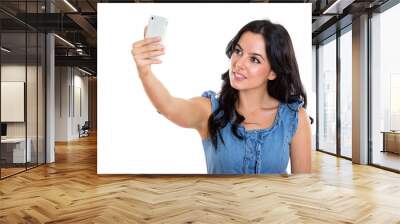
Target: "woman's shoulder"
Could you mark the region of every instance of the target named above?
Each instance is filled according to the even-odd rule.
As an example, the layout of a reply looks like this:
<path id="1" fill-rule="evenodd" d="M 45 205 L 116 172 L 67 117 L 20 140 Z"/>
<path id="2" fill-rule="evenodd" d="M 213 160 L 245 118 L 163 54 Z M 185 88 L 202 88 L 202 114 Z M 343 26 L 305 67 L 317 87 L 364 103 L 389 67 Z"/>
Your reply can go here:
<path id="1" fill-rule="evenodd" d="M 280 117 L 283 121 L 287 121 L 284 123 L 287 123 L 291 125 L 293 121 L 296 122 L 297 122 L 298 118 L 304 114 L 306 113 L 304 107 L 303 108 L 304 102 L 304 100 L 300 99 L 287 103 L 283 102 L 281 102 L 281 106 Z"/>
<path id="2" fill-rule="evenodd" d="M 211 104 L 212 112 L 213 112 L 219 107 L 219 103 L 218 100 L 217 95 L 214 91 L 210 90 L 206 90 L 208 91 L 204 91 L 201 96 L 204 98 L 208 98 L 208 100 Z"/>
<path id="3" fill-rule="evenodd" d="M 201 95 L 202 97 L 211 98 L 216 98 L 216 94 L 217 95 L 213 90 L 206 90 L 208 91 L 204 91 Z"/>
<path id="4" fill-rule="evenodd" d="M 190 100 L 193 104 L 193 107 L 196 107 L 198 112 L 199 111 L 204 112 L 206 118 L 208 118 L 212 112 L 213 104 L 213 100 L 209 100 L 208 98 L 212 97 L 212 93 L 206 93 L 206 92 L 201 95 L 202 96 L 197 96 L 190 99 Z M 207 95 L 208 94 L 210 95 Z M 207 97 L 208 96 L 210 97 Z"/>
<path id="5" fill-rule="evenodd" d="M 295 100 L 289 103 L 284 103 L 287 110 L 288 109 L 290 111 L 294 112 L 298 112 L 305 109 L 303 108 L 304 102 L 304 100 L 302 99 L 298 99 L 296 100 Z"/>
<path id="6" fill-rule="evenodd" d="M 306 111 L 304 107 L 303 108 L 304 102 L 304 100 L 300 99 L 288 103 L 284 103 L 283 102 L 284 106 L 281 118 L 285 127 L 287 127 L 288 132 L 287 133 L 286 137 L 290 142 L 293 137 L 299 125 L 302 126 L 308 122 L 305 121 L 309 121 L 309 119 Z"/>

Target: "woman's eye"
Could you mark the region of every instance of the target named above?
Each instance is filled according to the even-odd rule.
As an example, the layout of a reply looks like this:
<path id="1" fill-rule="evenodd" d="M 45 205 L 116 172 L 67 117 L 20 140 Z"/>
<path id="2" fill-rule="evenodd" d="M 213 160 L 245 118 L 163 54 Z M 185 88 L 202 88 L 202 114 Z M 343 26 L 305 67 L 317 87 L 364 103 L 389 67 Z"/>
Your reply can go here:
<path id="1" fill-rule="evenodd" d="M 251 60 L 251 62 L 255 63 L 260 64 L 260 62 L 257 58 L 253 57 L 249 60 Z"/>
<path id="2" fill-rule="evenodd" d="M 242 51 L 238 48 L 235 48 L 234 51 L 235 54 L 240 54 L 241 52 Z"/>

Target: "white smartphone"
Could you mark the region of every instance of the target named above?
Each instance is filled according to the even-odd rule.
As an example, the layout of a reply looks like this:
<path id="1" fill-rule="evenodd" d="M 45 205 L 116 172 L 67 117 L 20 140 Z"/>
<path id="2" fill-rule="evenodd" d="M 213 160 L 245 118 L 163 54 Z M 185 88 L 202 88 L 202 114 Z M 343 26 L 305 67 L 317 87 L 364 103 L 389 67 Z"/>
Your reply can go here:
<path id="1" fill-rule="evenodd" d="M 151 15 L 148 22 L 147 31 L 145 35 L 146 39 L 148 37 L 153 37 L 160 36 L 161 38 L 161 43 L 164 40 L 168 22 L 166 18 L 159 16 Z"/>

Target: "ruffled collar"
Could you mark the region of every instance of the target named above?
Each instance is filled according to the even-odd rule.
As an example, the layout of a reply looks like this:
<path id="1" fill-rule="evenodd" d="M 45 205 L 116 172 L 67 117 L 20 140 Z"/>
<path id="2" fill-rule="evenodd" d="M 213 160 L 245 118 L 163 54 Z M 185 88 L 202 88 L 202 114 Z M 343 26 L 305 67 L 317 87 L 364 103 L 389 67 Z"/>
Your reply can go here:
<path id="1" fill-rule="evenodd" d="M 266 134 L 271 132 L 277 128 L 280 120 L 281 120 L 282 111 L 284 106 L 284 103 L 280 102 L 278 108 L 277 115 L 276 113 L 275 119 L 271 127 L 259 129 L 246 130 L 244 126 L 241 124 L 238 125 L 238 132 L 242 135 L 244 136 L 249 135 L 253 133 L 259 133 Z M 233 123 L 233 122 L 236 118 L 236 114 L 234 114 L 230 122 L 231 126 Z"/>

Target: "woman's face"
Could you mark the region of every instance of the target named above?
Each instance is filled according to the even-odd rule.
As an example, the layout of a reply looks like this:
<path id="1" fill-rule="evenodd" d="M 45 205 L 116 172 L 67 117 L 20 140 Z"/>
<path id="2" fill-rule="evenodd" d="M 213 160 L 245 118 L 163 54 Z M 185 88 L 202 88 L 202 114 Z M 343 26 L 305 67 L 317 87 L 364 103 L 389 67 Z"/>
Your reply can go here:
<path id="1" fill-rule="evenodd" d="M 267 81 L 275 79 L 276 77 L 275 73 L 271 69 L 270 64 L 267 58 L 264 39 L 262 35 L 246 31 L 240 38 L 236 46 L 234 46 L 233 52 L 231 56 L 231 62 L 229 72 L 230 83 L 232 87 L 238 90 L 245 90 L 257 88 L 261 87 L 265 88 Z"/>

